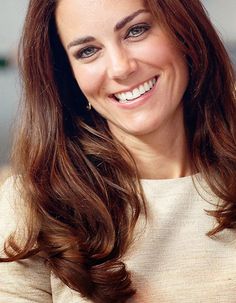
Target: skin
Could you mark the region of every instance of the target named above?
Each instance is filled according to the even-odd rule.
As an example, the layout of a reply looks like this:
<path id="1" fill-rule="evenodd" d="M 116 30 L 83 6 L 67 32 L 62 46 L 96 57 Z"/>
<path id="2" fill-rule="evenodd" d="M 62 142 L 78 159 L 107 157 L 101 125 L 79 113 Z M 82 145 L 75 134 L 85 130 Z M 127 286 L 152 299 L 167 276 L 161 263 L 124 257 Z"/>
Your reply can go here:
<path id="1" fill-rule="evenodd" d="M 151 179 L 176 178 L 191 174 L 190 163 L 183 120 L 183 110 L 182 99 L 189 80 L 188 68 L 184 57 L 168 34 L 147 10 L 142 0 L 86 0 L 60 0 L 56 12 L 56 21 L 60 37 L 69 59 L 76 81 L 94 109 L 106 119 L 111 131 L 131 152 L 136 162 L 141 178 Z M 114 98 L 114 94 L 131 90 L 148 80 L 157 78 L 155 86 L 151 91 L 132 102 L 121 104 Z M 131 14 L 133 18 L 121 26 L 121 21 Z M 88 42 L 80 40 L 85 37 L 94 37 Z"/>

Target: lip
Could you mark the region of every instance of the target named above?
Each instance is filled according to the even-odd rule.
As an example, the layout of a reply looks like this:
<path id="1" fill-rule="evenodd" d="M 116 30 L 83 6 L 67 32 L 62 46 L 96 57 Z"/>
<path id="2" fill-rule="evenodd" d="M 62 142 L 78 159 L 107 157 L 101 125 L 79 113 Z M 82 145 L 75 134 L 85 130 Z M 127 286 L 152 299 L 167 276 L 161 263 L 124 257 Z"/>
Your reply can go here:
<path id="1" fill-rule="evenodd" d="M 155 76 L 154 76 L 144 81 L 140 82 L 140 83 L 133 86 L 127 89 L 118 91 L 118 92 L 113 93 L 109 95 L 109 97 L 113 97 L 115 94 L 126 93 L 130 91 L 133 91 L 134 89 L 139 87 L 139 86 L 144 84 L 144 83 L 149 81 L 155 78 L 157 80 L 159 76 L 157 75 Z"/>
<path id="2" fill-rule="evenodd" d="M 147 92 L 134 100 L 135 101 L 129 101 L 126 103 L 121 103 L 117 101 L 113 95 L 110 95 L 109 98 L 110 102 L 111 102 L 120 108 L 125 109 L 133 109 L 142 105 L 147 102 L 150 97 L 154 94 L 157 87 L 158 79 L 159 81 L 159 76 L 156 77 L 156 82 L 152 89 Z M 153 77 L 149 79 L 153 79 Z M 148 81 L 150 80 L 146 80 Z M 145 83 L 146 81 L 145 82 L 142 83 Z"/>

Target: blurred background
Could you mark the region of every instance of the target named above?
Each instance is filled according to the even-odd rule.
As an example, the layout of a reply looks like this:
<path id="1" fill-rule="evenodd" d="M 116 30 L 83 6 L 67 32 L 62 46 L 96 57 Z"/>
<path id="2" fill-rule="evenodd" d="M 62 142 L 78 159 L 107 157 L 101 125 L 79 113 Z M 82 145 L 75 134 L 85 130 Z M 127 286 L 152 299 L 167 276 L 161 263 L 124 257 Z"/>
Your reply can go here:
<path id="1" fill-rule="evenodd" d="M 27 0 L 0 0 L 0 55 L 0 168 L 0 180 L 2 179 L 1 174 L 7 175 L 7 169 L 5 169 L 9 162 L 10 148 L 13 130 L 12 126 L 16 117 L 17 108 L 20 96 L 20 88 L 16 63 L 16 57 L 17 47 L 27 6 L 29 1 Z M 204 0 L 202 1 L 209 13 L 211 19 L 221 36 L 231 56 L 232 60 L 236 67 L 236 0 Z"/>

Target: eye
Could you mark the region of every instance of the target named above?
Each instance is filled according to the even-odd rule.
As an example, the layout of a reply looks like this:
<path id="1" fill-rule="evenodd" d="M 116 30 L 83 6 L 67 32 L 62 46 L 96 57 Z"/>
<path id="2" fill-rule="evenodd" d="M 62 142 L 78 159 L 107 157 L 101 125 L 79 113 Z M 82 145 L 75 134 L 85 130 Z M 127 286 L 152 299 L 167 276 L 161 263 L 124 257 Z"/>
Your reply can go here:
<path id="1" fill-rule="evenodd" d="M 127 39 L 128 38 L 133 38 L 141 36 L 143 34 L 150 29 L 150 25 L 146 24 L 139 24 L 137 25 L 136 25 L 129 29 L 127 33 L 125 38 Z"/>
<path id="2" fill-rule="evenodd" d="M 89 47 L 86 47 L 78 51 L 75 55 L 76 59 L 85 59 L 90 57 L 94 55 L 98 50 L 98 48 L 91 46 L 87 46 Z"/>

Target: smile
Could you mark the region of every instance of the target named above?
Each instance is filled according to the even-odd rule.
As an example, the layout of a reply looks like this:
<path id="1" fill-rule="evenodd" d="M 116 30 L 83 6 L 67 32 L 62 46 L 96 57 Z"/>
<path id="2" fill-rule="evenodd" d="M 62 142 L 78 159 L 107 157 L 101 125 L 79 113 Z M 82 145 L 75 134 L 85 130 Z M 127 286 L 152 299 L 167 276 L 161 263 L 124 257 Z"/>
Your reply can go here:
<path id="1" fill-rule="evenodd" d="M 131 101 L 138 98 L 139 97 L 152 89 L 155 85 L 157 81 L 157 77 L 152 78 L 154 79 L 149 80 L 138 86 L 131 91 L 122 92 L 115 94 L 114 95 L 114 96 L 119 103 L 125 103 L 129 101 Z"/>

